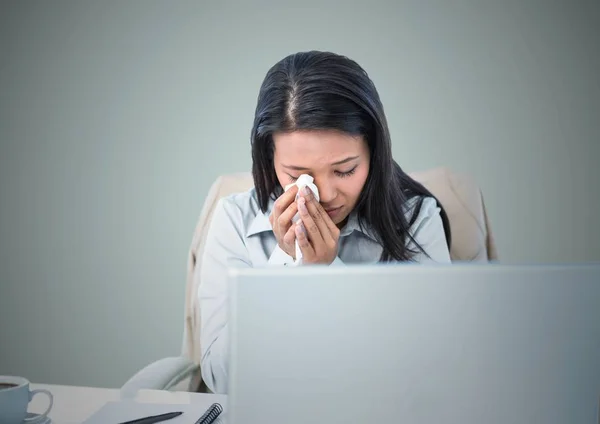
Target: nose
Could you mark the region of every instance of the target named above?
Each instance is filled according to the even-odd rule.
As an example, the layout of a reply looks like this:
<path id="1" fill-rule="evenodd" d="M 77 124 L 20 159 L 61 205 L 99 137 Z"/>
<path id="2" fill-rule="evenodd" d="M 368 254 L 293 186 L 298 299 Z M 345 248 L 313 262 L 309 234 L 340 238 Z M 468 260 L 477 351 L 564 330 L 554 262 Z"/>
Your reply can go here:
<path id="1" fill-rule="evenodd" d="M 337 196 L 337 189 L 334 183 L 327 178 L 322 178 L 318 180 L 315 179 L 315 184 L 319 191 L 320 203 L 325 204 L 325 205 L 330 204 L 334 201 Z"/>

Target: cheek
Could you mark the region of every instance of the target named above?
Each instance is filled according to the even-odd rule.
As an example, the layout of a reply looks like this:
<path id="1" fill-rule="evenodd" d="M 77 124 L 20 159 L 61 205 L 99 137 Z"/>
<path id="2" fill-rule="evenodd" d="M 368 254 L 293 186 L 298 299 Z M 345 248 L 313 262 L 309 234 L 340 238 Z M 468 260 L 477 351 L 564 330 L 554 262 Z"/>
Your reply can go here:
<path id="1" fill-rule="evenodd" d="M 361 167 L 357 171 L 355 175 L 354 187 L 355 193 L 355 197 L 359 196 L 366 182 L 369 172 L 369 166 L 363 166 L 365 167 Z"/>
<path id="2" fill-rule="evenodd" d="M 283 179 L 283 175 L 276 167 L 275 169 L 276 177 L 280 184 L 284 183 Z"/>
<path id="3" fill-rule="evenodd" d="M 368 176 L 368 167 L 361 167 L 361 169 L 357 169 L 356 173 L 350 178 L 343 180 L 341 186 L 345 197 L 353 200 L 357 200 L 362 190 Z"/>
<path id="4" fill-rule="evenodd" d="M 279 183 L 282 187 L 284 187 L 292 182 L 289 177 L 286 173 L 275 168 L 275 171 L 277 179 Z"/>

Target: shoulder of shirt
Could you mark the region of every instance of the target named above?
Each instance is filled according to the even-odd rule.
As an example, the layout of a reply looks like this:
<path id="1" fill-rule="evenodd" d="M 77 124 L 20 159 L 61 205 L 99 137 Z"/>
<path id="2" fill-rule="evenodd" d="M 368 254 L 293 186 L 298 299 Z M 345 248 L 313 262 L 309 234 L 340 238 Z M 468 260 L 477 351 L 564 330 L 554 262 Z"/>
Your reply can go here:
<path id="1" fill-rule="evenodd" d="M 264 215 L 260 208 L 256 191 L 254 187 L 243 192 L 238 192 L 226 195 L 219 200 L 220 206 L 233 222 L 233 223 L 243 235 L 245 234 L 250 226 L 259 215 Z"/>
<path id="2" fill-rule="evenodd" d="M 440 208 L 435 198 L 428 196 L 416 196 L 408 200 L 405 209 L 405 213 L 409 222 L 414 219 L 414 221 L 411 226 L 411 229 L 415 230 L 419 228 L 422 224 L 440 214 Z M 420 199 L 422 199 L 421 206 L 417 216 L 413 216 L 416 211 L 416 207 Z"/>

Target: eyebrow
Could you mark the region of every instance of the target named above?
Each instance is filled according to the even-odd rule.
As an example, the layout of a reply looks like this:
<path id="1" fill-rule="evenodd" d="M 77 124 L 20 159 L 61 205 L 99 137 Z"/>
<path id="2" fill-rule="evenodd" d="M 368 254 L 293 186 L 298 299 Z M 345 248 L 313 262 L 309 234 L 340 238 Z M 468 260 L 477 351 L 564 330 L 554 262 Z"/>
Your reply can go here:
<path id="1" fill-rule="evenodd" d="M 351 156 L 339 161 L 333 163 L 330 165 L 339 165 L 344 164 L 351 161 L 359 158 L 359 156 Z M 282 167 L 288 168 L 288 169 L 300 171 L 307 170 L 308 168 L 301 167 L 292 165 L 288 165 L 282 164 Z"/>

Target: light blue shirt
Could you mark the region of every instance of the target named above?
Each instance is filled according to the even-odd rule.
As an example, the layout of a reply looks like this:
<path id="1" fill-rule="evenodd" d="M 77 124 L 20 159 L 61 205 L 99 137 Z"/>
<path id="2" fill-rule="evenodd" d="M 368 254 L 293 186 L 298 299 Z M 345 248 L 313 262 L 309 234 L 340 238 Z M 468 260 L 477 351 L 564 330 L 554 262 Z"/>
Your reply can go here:
<path id="1" fill-rule="evenodd" d="M 293 263 L 293 259 L 278 246 L 269 219 L 274 201 L 270 202 L 267 213 L 262 213 L 254 187 L 246 192 L 230 195 L 219 200 L 215 208 L 205 244 L 202 262 L 194 277 L 201 280 L 197 283 L 201 319 L 200 332 L 202 378 L 209 389 L 216 393 L 227 393 L 228 375 L 228 297 L 227 268 L 248 267 L 280 266 Z M 414 258 L 418 262 L 432 261 L 449 264 L 450 257 L 439 209 L 434 198 L 424 198 L 420 212 L 410 230 L 412 236 L 428 254 L 430 258 L 421 253 Z M 351 214 L 346 225 L 340 232 L 338 255 L 332 265 L 342 266 L 347 263 L 377 263 L 383 251 L 370 228 L 360 229 L 356 216 Z M 410 206 L 406 215 L 412 216 Z"/>

